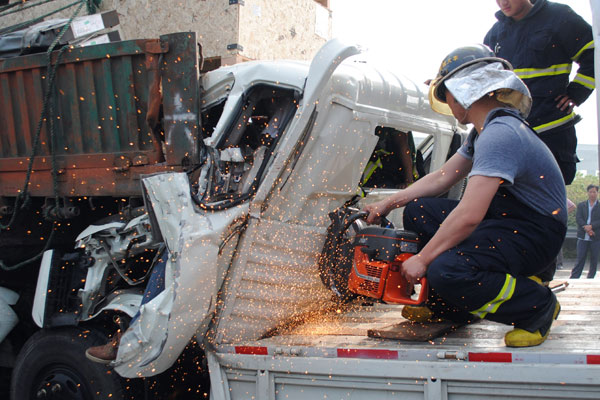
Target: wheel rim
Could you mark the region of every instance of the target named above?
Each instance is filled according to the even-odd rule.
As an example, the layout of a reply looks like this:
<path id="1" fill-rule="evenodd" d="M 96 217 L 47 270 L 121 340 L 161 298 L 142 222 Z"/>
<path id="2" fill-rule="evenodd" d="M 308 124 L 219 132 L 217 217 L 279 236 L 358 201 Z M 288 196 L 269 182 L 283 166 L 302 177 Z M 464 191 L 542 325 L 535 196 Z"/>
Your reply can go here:
<path id="1" fill-rule="evenodd" d="M 54 399 L 77 400 L 86 400 L 91 399 L 87 384 L 79 373 L 69 366 L 61 364 L 54 364 L 46 367 L 38 374 L 32 388 L 31 398 L 36 399 Z"/>

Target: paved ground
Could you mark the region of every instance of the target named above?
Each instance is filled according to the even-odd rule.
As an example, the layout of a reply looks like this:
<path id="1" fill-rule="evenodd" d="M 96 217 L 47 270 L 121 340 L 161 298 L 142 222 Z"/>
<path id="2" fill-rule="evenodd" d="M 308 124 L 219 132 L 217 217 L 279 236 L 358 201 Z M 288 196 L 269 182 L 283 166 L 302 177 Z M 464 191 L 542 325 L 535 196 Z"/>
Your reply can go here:
<path id="1" fill-rule="evenodd" d="M 559 266 L 555 275 L 555 279 L 569 279 L 570 273 L 574 266 L 576 261 L 575 259 L 564 259 L 562 268 Z M 589 258 L 586 264 L 581 275 L 581 279 L 586 279 L 588 271 L 589 263 Z M 594 279 L 600 279 L 600 266 L 596 275 Z"/>

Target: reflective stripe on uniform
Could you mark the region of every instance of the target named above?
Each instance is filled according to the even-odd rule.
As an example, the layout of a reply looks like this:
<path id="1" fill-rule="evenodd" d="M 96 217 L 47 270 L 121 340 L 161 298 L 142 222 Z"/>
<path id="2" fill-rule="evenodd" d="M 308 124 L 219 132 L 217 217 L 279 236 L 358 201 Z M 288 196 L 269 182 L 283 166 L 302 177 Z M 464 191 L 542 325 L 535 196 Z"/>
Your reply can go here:
<path id="1" fill-rule="evenodd" d="M 553 121 L 534 127 L 533 128 L 538 134 L 555 128 L 564 125 L 574 119 L 576 115 L 574 112 L 573 112 L 568 115 L 564 117 L 557 120 Z"/>
<path id="2" fill-rule="evenodd" d="M 480 308 L 476 310 L 469 312 L 472 314 L 480 318 L 484 318 L 489 313 L 495 313 L 502 304 L 508 300 L 512 298 L 516 285 L 516 279 L 512 276 L 506 273 L 506 278 L 503 286 L 496 298 L 485 304 Z"/>
<path id="3" fill-rule="evenodd" d="M 585 45 L 577 52 L 575 56 L 571 58 L 573 61 L 577 61 L 583 52 L 589 49 L 593 49 L 595 48 L 594 41 L 592 40 Z"/>
<path id="4" fill-rule="evenodd" d="M 562 64 L 553 65 L 547 68 L 523 68 L 514 70 L 518 77 L 522 79 L 529 79 L 544 76 L 552 76 L 564 74 L 570 74 L 572 67 L 572 63 Z"/>
<path id="5" fill-rule="evenodd" d="M 575 83 L 581 84 L 583 86 L 591 90 L 594 90 L 595 86 L 595 78 L 591 77 L 578 73 L 575 77 L 573 81 Z"/>
<path id="6" fill-rule="evenodd" d="M 380 158 L 376 158 L 378 159 L 375 161 L 369 161 L 369 162 L 366 167 L 364 173 L 364 178 L 362 182 L 360 183 L 363 185 L 367 182 L 375 171 L 379 168 L 383 168 L 382 162 Z"/>

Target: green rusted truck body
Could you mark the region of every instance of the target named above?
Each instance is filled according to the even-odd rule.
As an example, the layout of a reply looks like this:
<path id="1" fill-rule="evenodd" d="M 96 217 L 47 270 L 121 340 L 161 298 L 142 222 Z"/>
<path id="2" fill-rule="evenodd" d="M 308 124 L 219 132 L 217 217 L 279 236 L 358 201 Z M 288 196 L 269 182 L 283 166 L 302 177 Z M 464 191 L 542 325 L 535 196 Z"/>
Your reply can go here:
<path id="1" fill-rule="evenodd" d="M 56 69 L 56 86 L 49 95 L 47 119 L 53 118 L 54 130 L 49 129 L 49 121 L 45 120 L 38 135 L 50 74 L 46 53 L 0 60 L 0 182 L 0 202 L 10 205 L 13 198 L 27 186 L 31 197 L 63 196 L 67 197 L 88 196 L 124 197 L 138 195 L 140 191 L 139 175 L 167 170 L 180 170 L 199 162 L 202 143 L 200 139 L 198 69 L 199 57 L 195 33 L 176 33 L 162 36 L 158 39 L 124 41 L 86 47 L 73 47 L 64 51 Z M 57 64 L 58 50 L 52 54 L 52 65 Z"/>

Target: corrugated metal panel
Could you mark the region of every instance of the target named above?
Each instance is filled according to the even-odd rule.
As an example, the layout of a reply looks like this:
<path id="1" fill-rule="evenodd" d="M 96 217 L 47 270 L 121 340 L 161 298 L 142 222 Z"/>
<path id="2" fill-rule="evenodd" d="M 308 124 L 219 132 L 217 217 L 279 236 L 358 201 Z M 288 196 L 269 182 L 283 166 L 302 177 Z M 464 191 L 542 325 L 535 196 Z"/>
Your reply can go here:
<path id="1" fill-rule="evenodd" d="M 145 121 L 148 93 L 148 76 L 145 66 L 144 41 L 128 41 L 81 48 L 74 48 L 66 51 L 57 73 L 56 91 L 54 97 L 56 106 L 57 154 L 66 155 L 144 151 L 152 150 L 152 133 Z M 32 147 L 43 104 L 48 78 L 45 54 L 38 54 L 0 61 L 0 85 L 1 89 L 0 108 L 6 111 L 2 114 L 2 124 L 5 128 L 2 137 L 1 156 L 5 158 L 14 157 L 29 157 L 32 153 Z M 39 155 L 49 155 L 48 131 L 44 129 Z"/>
<path id="2" fill-rule="evenodd" d="M 55 106 L 55 152 L 60 194 L 72 196 L 91 195 L 125 196 L 139 193 L 139 175 L 167 169 L 179 169 L 182 163 L 192 164 L 198 160 L 198 88 L 197 55 L 195 35 L 188 33 L 180 33 L 149 40 L 126 41 L 66 50 L 57 71 L 56 89 L 52 94 Z M 35 138 L 49 81 L 46 53 L 0 60 L 0 145 L 0 196 L 15 196 L 23 187 L 30 158 L 34 152 Z M 159 68 L 166 94 L 164 104 L 166 134 L 153 132 L 146 121 L 152 73 L 145 65 L 150 53 L 157 57 L 157 53 L 164 53 Z M 48 124 L 44 124 L 40 136 L 29 187 L 33 196 L 53 195 L 52 174 L 53 165 Z M 175 92 L 185 92 L 185 98 L 170 96 Z M 53 60 L 55 64 L 58 52 L 53 52 Z"/>
<path id="3" fill-rule="evenodd" d="M 216 343 L 234 343 L 245 340 L 258 339 L 271 329 L 294 318 L 302 318 L 308 313 L 333 306 L 332 295 L 323 285 L 318 275 L 317 261 L 324 240 L 325 228 L 284 223 L 277 221 L 263 220 L 257 222 L 251 219 L 241 251 L 242 258 L 234 262 L 234 275 L 229 278 L 227 296 L 224 302 L 225 306 L 217 328 Z M 236 267 L 244 265 L 243 271 Z"/>

